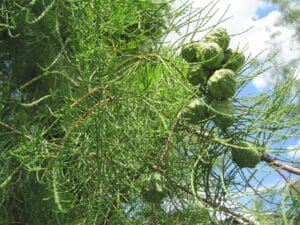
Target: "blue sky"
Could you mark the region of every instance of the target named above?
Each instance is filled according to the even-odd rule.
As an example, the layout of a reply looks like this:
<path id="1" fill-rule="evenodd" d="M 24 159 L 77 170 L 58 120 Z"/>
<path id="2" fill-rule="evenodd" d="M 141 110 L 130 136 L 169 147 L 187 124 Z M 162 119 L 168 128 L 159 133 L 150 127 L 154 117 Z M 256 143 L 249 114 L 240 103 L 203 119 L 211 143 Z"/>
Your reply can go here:
<path id="1" fill-rule="evenodd" d="M 262 7 L 257 8 L 256 13 L 258 17 L 252 19 L 257 20 L 258 20 L 267 16 L 268 16 L 268 14 L 275 10 L 278 10 L 278 6 L 274 4 L 269 4 L 271 5 L 267 5 Z"/>

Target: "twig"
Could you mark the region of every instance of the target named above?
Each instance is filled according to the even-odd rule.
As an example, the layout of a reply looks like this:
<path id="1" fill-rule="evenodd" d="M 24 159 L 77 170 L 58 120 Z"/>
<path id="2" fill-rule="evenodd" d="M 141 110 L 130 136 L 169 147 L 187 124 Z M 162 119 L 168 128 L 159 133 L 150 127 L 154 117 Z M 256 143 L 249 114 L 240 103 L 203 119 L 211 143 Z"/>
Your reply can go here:
<path id="1" fill-rule="evenodd" d="M 48 95 L 44 96 L 38 99 L 37 100 L 30 103 L 22 103 L 20 104 L 24 107 L 31 107 L 36 105 L 42 101 L 50 97 L 51 97 L 51 95 Z"/>
<path id="2" fill-rule="evenodd" d="M 198 136 L 198 137 L 203 139 L 204 138 L 213 138 L 213 136 L 208 132 L 203 130 L 197 129 L 193 127 L 187 127 L 188 131 L 192 132 Z"/>
<path id="3" fill-rule="evenodd" d="M 172 138 L 174 132 L 180 120 L 182 113 L 182 111 L 180 111 L 177 115 L 175 120 L 170 130 L 169 129 L 169 133 L 168 138 L 164 147 L 163 153 L 162 154 L 160 158 L 160 161 L 162 165 L 164 161 L 167 156 L 168 152 L 169 152 L 169 148 Z"/>
<path id="4" fill-rule="evenodd" d="M 110 95 L 108 96 L 106 96 L 108 97 L 98 102 L 94 105 L 91 107 L 80 116 L 80 118 L 78 118 L 72 126 L 68 128 L 67 132 L 65 137 L 67 138 L 73 131 L 75 127 L 79 125 L 94 109 L 96 107 L 107 102 L 111 101 L 114 98 Z"/>
<path id="5" fill-rule="evenodd" d="M 17 135 L 22 136 L 23 134 L 22 132 L 13 127 L 12 127 L 9 125 L 5 123 L 0 121 L 0 125 L 10 130 Z M 47 141 L 48 144 L 57 148 L 61 147 L 61 146 L 56 144 L 49 141 Z M 24 134 L 24 136 L 26 139 L 31 141 L 32 140 L 34 139 L 31 136 Z"/>
<path id="6" fill-rule="evenodd" d="M 70 106 L 73 107 L 78 104 L 84 99 L 90 95 L 98 91 L 99 90 L 103 90 L 107 88 L 99 86 L 92 89 L 92 90 L 82 96 L 78 99 L 74 101 L 74 103 Z"/>
<path id="7" fill-rule="evenodd" d="M 300 190 L 296 187 L 295 186 L 290 180 L 290 179 L 281 172 L 278 167 L 277 167 L 273 165 L 274 166 L 272 166 L 277 173 L 282 177 L 289 186 L 291 186 L 292 189 L 300 195 Z"/>
<path id="8" fill-rule="evenodd" d="M 297 175 L 300 176 L 300 169 L 296 167 L 294 167 L 290 165 L 284 164 L 278 161 L 276 161 L 268 156 L 266 155 L 262 155 L 261 158 L 261 160 L 267 162 L 269 165 L 274 166 L 277 168 L 285 170 L 289 172 Z"/>
<path id="9" fill-rule="evenodd" d="M 23 134 L 22 132 L 18 130 L 13 127 L 12 127 L 9 125 L 5 123 L 0 121 L 0 125 L 10 130 L 17 135 L 22 136 Z M 28 135 L 24 134 L 24 137 L 29 140 L 32 140 L 32 137 Z"/>

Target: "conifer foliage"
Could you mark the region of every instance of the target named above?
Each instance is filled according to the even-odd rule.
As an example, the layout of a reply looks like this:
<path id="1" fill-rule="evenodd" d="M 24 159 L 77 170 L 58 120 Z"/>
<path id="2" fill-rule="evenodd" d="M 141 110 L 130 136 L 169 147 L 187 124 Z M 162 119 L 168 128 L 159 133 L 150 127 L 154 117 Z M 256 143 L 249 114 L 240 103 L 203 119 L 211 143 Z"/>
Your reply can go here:
<path id="1" fill-rule="evenodd" d="M 230 35 L 216 23 L 210 27 L 205 27 L 214 14 L 216 5 L 208 4 L 205 8 L 195 9 L 186 4 L 179 6 L 173 1 L 136 0 L 85 0 L 81 1 L 65 0 L 3 0 L 0 4 L 0 200 L 0 224 L 197 224 L 216 224 L 240 221 L 246 224 L 256 224 L 255 213 L 250 217 L 244 214 L 245 207 L 240 207 L 234 193 L 253 187 L 252 181 L 261 164 L 273 166 L 277 170 L 285 166 L 269 157 L 277 152 L 269 149 L 272 145 L 299 133 L 298 118 L 290 116 L 294 107 L 291 94 L 292 80 L 278 85 L 272 91 L 249 97 L 240 97 L 239 93 L 256 76 L 264 71 L 263 65 L 257 66 L 252 58 L 246 58 L 241 50 L 229 49 Z M 173 43 L 168 43 L 166 37 L 193 23 L 193 15 L 200 15 L 192 33 L 183 34 Z M 239 161 L 238 156 L 249 153 L 256 156 L 252 165 Z M 295 213 L 289 207 L 283 207 L 287 219 L 294 219 Z M 290 167 L 282 168 L 291 173 L 297 174 L 297 169 L 291 161 Z M 203 40 L 195 40 L 195 33 L 207 34 Z M 229 207 L 227 202 L 236 204 L 235 208 Z M 226 220 L 220 220 L 220 212 Z"/>

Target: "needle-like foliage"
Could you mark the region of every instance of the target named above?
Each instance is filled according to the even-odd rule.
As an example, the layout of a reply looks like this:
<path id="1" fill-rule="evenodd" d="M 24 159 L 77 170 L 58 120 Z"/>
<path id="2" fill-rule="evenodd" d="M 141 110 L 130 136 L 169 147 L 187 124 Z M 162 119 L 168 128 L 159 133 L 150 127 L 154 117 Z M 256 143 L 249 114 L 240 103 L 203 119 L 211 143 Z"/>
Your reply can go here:
<path id="1" fill-rule="evenodd" d="M 256 76 L 265 71 L 263 65 L 255 66 L 249 57 L 244 69 L 237 74 L 238 89 L 231 102 L 236 109 L 234 122 L 226 129 L 221 129 L 212 122 L 211 118 L 202 119 L 196 124 L 190 124 L 183 116 L 192 99 L 198 96 L 199 87 L 191 85 L 187 80 L 188 65 L 179 55 L 181 45 L 188 40 L 194 40 L 197 33 L 206 33 L 218 23 L 211 27 L 206 25 L 215 14 L 216 4 L 208 4 L 205 8 L 193 9 L 189 5 L 176 6 L 175 2 L 147 0 L 142 1 L 122 0 L 67 1 L 63 0 L 3 0 L 0 7 L 0 148 L 0 224 L 200 224 L 220 224 L 225 218 L 228 224 L 240 221 L 246 224 L 255 224 L 256 220 L 243 212 L 252 209 L 247 204 L 239 206 L 238 194 L 250 190 L 264 199 L 263 178 L 255 176 L 262 166 L 254 170 L 241 169 L 232 161 L 230 151 L 241 141 L 251 141 L 269 170 L 279 170 L 285 165 L 273 160 L 269 155 L 281 155 L 282 151 L 276 150 L 274 146 L 299 135 L 299 118 L 293 114 L 292 81 L 279 84 L 272 91 L 253 96 L 241 97 L 240 92 Z M 171 44 L 163 41 L 173 33 L 189 26 L 193 26 Z M 291 206 L 280 205 L 287 221 L 298 215 Z M 297 174 L 297 166 L 290 161 L 290 168 L 284 168 L 289 172 Z M 291 197 L 285 196 L 285 201 L 289 202 Z M 298 190 L 288 181 L 288 186 Z M 226 19 L 220 18 L 218 24 Z"/>

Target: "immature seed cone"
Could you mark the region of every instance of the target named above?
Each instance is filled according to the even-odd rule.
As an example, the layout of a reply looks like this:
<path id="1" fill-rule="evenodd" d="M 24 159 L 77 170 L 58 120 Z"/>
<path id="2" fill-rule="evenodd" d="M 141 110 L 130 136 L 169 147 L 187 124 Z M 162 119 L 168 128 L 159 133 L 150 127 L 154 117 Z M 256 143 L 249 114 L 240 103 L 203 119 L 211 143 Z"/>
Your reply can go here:
<path id="1" fill-rule="evenodd" d="M 212 76 L 208 79 L 207 85 L 208 91 L 211 96 L 217 99 L 224 99 L 231 98 L 235 93 L 236 89 L 236 85 L 235 74 L 232 70 L 226 69 L 219 69 L 221 70 L 216 70 Z"/>
<path id="2" fill-rule="evenodd" d="M 231 149 L 232 159 L 240 168 L 255 168 L 256 165 L 261 161 L 259 153 L 253 144 L 250 143 L 245 141 L 242 141 L 237 145 L 241 147 L 235 147 Z"/>
<path id="3" fill-rule="evenodd" d="M 198 62 L 199 58 L 199 50 L 200 42 L 191 42 L 193 43 L 184 44 L 181 50 L 181 55 L 183 59 L 190 63 L 197 62 Z"/>
<path id="4" fill-rule="evenodd" d="M 208 112 L 204 99 L 200 98 L 196 98 L 191 101 L 184 113 L 184 117 L 188 122 L 192 124 L 196 124 L 202 120 L 206 119 L 208 116 Z"/>
<path id="5" fill-rule="evenodd" d="M 225 28 L 218 27 L 220 28 L 216 28 L 205 35 L 204 40 L 204 41 L 209 42 L 214 42 L 218 44 L 222 49 L 222 50 L 226 50 L 228 48 L 230 40 L 230 37 L 227 32 Z"/>
<path id="6" fill-rule="evenodd" d="M 219 100 L 215 99 L 211 102 L 210 106 L 214 109 L 210 111 L 210 113 L 213 117 L 212 116 L 212 120 L 219 128 L 224 130 L 233 124 L 235 119 L 234 112 L 235 110 L 233 105 L 232 104 L 231 100 L 227 99 L 228 100 Z"/>
<path id="7" fill-rule="evenodd" d="M 209 72 L 202 68 L 201 65 L 192 65 L 189 69 L 188 73 L 187 74 L 187 78 L 190 83 L 195 86 L 202 85 L 206 84 L 207 78 L 209 76 Z"/>
<path id="8" fill-rule="evenodd" d="M 235 50 L 229 49 L 225 51 L 225 57 L 223 63 L 223 68 L 232 70 L 232 71 L 236 72 L 240 71 L 243 67 L 245 62 L 245 57 L 243 53 L 237 50 Z"/>
<path id="9" fill-rule="evenodd" d="M 213 42 L 201 42 L 199 45 L 198 50 L 199 52 L 197 56 L 199 61 L 203 67 L 203 68 L 210 69 L 217 69 L 221 67 L 222 62 L 224 58 L 224 54 L 222 49 L 217 43 Z"/>

